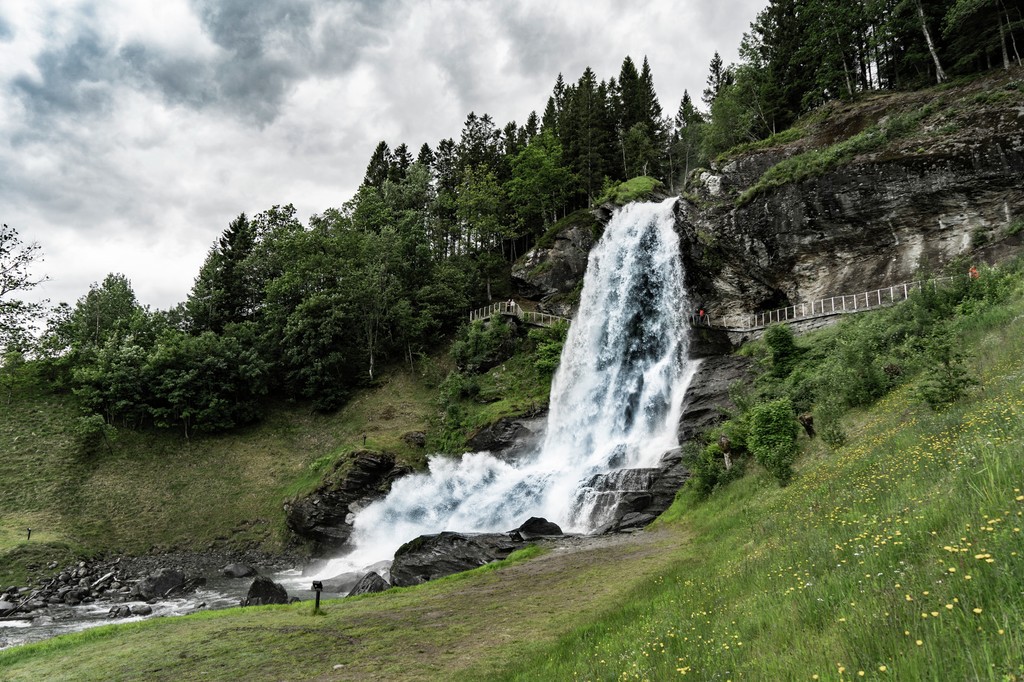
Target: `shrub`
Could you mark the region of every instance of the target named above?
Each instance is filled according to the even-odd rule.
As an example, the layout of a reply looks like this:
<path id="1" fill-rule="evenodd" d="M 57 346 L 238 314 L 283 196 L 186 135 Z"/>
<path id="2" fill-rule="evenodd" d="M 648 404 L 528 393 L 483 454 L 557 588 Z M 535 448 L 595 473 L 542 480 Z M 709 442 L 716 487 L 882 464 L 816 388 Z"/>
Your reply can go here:
<path id="1" fill-rule="evenodd" d="M 918 394 L 932 409 L 939 410 L 958 400 L 966 394 L 968 388 L 976 383 L 964 366 L 964 355 L 954 347 L 952 335 L 948 330 L 938 330 L 930 337 L 925 347 L 926 355 L 930 363 L 918 388 Z"/>
<path id="2" fill-rule="evenodd" d="M 764 333 L 764 340 L 769 352 L 770 368 L 772 375 L 779 378 L 784 378 L 789 375 L 799 357 L 799 350 L 795 343 L 795 338 L 792 330 L 787 324 L 775 324 L 768 327 Z"/>
<path id="3" fill-rule="evenodd" d="M 497 318 L 493 318 L 488 323 L 476 322 L 463 328 L 459 338 L 453 344 L 450 352 L 459 369 L 471 373 L 485 372 L 515 354 L 518 338 L 515 327 Z"/>
<path id="4" fill-rule="evenodd" d="M 550 377 L 558 367 L 568 329 L 568 325 L 564 323 L 557 323 L 551 327 L 534 329 L 528 331 L 528 337 L 535 346 L 534 351 L 534 366 L 543 376 Z"/>
<path id="5" fill-rule="evenodd" d="M 747 440 L 747 445 L 759 463 L 781 484 L 787 483 L 793 475 L 792 464 L 795 458 L 798 427 L 793 415 L 792 403 L 787 399 L 779 399 L 756 405 L 749 413 L 749 434 Z"/>

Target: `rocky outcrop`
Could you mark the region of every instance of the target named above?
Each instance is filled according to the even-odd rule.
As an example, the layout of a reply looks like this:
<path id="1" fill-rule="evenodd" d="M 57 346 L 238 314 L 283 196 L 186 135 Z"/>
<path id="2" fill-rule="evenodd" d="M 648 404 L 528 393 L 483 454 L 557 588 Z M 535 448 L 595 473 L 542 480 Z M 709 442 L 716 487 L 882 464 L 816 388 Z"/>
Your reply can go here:
<path id="1" fill-rule="evenodd" d="M 580 211 L 555 224 L 540 243 L 512 267 L 512 282 L 518 297 L 541 301 L 541 311 L 565 317 L 571 317 L 577 303 L 573 295 L 581 287 L 590 252 L 599 234 L 600 226 L 594 214 L 588 211 Z"/>
<path id="2" fill-rule="evenodd" d="M 519 455 L 532 450 L 542 435 L 546 422 L 546 417 L 526 417 L 514 418 L 506 417 L 479 429 L 468 440 L 468 444 L 473 451 L 488 451 L 495 455 L 507 459 L 513 459 Z"/>
<path id="3" fill-rule="evenodd" d="M 738 355 L 704 358 L 697 369 L 685 396 L 678 429 L 679 441 L 685 442 L 725 419 L 725 410 L 735 409 L 736 405 L 730 396 L 730 392 L 735 384 L 748 384 L 753 380 L 755 372 L 755 362 L 750 358 Z"/>
<path id="4" fill-rule="evenodd" d="M 401 546 L 396 552 L 391 569 L 391 581 L 394 586 L 410 586 L 474 568 L 505 558 L 514 551 L 523 547 L 525 543 L 504 533 L 472 534 L 446 532 L 438 534 L 421 536 Z"/>
<path id="5" fill-rule="evenodd" d="M 383 592 L 391 588 L 391 585 L 375 572 L 369 572 L 360 579 L 347 595 L 348 597 L 364 594 Z"/>
<path id="6" fill-rule="evenodd" d="M 337 550 L 344 546 L 352 533 L 352 522 L 355 514 L 375 499 L 386 494 L 394 480 L 412 471 L 410 467 L 396 465 L 395 455 L 371 451 L 361 451 L 354 454 L 351 459 L 340 461 L 335 469 L 312 494 L 285 504 L 286 521 L 290 530 L 314 542 L 314 552 L 325 553 Z"/>

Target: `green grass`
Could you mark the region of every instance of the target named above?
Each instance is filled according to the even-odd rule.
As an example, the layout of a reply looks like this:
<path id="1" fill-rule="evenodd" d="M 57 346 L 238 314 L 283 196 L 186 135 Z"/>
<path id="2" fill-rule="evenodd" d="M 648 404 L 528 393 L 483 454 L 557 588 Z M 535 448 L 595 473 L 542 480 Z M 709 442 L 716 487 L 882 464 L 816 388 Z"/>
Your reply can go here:
<path id="1" fill-rule="evenodd" d="M 71 427 L 79 412 L 72 396 L 41 395 L 25 389 L 14 393 L 0 416 L 3 464 L 0 473 L 0 583 L 24 585 L 29 575 L 51 561 L 66 562 L 71 556 L 121 553 L 138 554 L 154 551 L 258 548 L 272 553 L 284 549 L 287 539 L 281 508 L 286 499 L 313 489 L 329 466 L 362 447 L 365 433 L 366 448 L 396 453 L 403 462 L 422 467 L 426 453 L 401 440 L 408 431 L 426 430 L 433 410 L 434 389 L 406 370 L 389 373 L 378 387 L 358 393 L 344 408 L 331 415 L 312 414 L 303 406 L 279 406 L 271 410 L 262 424 L 219 436 L 186 439 L 169 432 L 119 430 L 110 451 L 102 447 L 87 455 L 82 453 Z M 33 528 L 31 540 L 26 542 L 26 528 Z"/>
<path id="2" fill-rule="evenodd" d="M 616 543 L 571 554 L 529 547 L 499 563 L 419 586 L 321 603 L 322 614 L 313 615 L 310 603 L 228 610 L 100 628 L 0 652 L 0 667 L 5 681 L 34 680 L 209 680 L 269 679 L 394 680 L 487 679 L 493 670 L 512 665 L 529 650 L 556 642 L 559 634 L 589 621 L 637 584 L 656 576 L 670 560 L 672 550 L 686 540 L 674 529 L 646 535 L 642 543 Z"/>
<path id="3" fill-rule="evenodd" d="M 647 176 L 639 176 L 623 182 L 608 188 L 596 203 L 601 204 L 609 201 L 620 206 L 628 203 L 645 199 L 659 189 L 664 189 L 664 184 L 657 179 Z"/>

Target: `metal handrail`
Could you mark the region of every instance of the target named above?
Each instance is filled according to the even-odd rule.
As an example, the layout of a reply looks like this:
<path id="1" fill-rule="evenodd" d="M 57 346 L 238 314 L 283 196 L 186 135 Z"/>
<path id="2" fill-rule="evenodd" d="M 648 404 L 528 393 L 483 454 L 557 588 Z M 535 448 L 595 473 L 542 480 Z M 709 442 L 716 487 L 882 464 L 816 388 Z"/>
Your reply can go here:
<path id="1" fill-rule="evenodd" d="M 479 320 L 484 321 L 496 315 L 506 315 L 515 317 L 529 324 L 534 324 L 540 326 L 551 326 L 559 322 L 569 323 L 571 321 L 566 318 L 554 315 L 532 311 L 525 311 L 514 302 L 499 302 L 470 312 L 469 316 L 471 323 Z"/>
<path id="2" fill-rule="evenodd" d="M 719 324 L 724 328 L 742 328 L 748 330 L 755 330 L 764 328 L 771 324 L 798 321 L 843 314 L 855 313 L 889 306 L 906 301 L 913 291 L 919 291 L 927 284 L 935 285 L 939 283 L 952 281 L 954 277 L 942 277 L 931 279 L 897 284 L 857 294 L 834 296 L 763 312 L 750 314 L 737 324 Z"/>

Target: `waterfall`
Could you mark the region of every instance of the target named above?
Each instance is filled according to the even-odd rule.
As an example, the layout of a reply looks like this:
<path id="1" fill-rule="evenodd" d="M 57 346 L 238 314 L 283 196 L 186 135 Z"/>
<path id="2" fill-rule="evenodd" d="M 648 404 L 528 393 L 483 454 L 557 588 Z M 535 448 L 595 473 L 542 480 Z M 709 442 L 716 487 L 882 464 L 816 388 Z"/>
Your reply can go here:
<path id="1" fill-rule="evenodd" d="M 683 396 L 692 373 L 687 360 L 686 322 L 688 311 L 673 212 L 674 198 L 660 203 L 630 204 L 615 213 L 590 255 L 578 313 L 571 326 L 552 385 L 550 411 L 544 440 L 534 453 L 509 463 L 485 453 L 466 454 L 459 458 L 431 456 L 428 472 L 407 476 L 395 482 L 390 493 L 358 513 L 354 521 L 353 550 L 320 572 L 325 576 L 359 568 L 390 557 L 400 545 L 420 535 L 448 530 L 471 532 L 507 531 L 518 526 L 530 516 L 542 516 L 559 524 L 565 531 L 588 532 L 601 524 L 609 492 L 593 484 L 596 473 L 656 466 L 662 454 L 678 445 L 676 432 Z"/>

